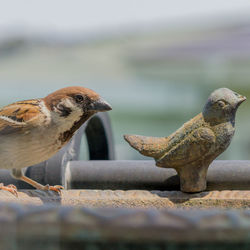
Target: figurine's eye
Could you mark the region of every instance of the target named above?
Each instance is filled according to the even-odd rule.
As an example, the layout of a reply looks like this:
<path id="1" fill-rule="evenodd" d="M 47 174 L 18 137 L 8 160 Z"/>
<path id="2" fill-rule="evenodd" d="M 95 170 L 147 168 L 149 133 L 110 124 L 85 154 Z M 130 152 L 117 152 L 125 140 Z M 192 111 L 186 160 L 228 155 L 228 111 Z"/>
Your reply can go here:
<path id="1" fill-rule="evenodd" d="M 219 100 L 217 103 L 219 107 L 223 108 L 228 104 L 223 100 Z"/>
<path id="2" fill-rule="evenodd" d="M 239 94 L 235 92 L 234 93 L 236 97 L 240 97 L 240 94 Z"/>
<path id="3" fill-rule="evenodd" d="M 84 97 L 82 95 L 78 94 L 79 95 L 75 95 L 75 100 L 77 103 L 81 103 L 84 99 Z"/>

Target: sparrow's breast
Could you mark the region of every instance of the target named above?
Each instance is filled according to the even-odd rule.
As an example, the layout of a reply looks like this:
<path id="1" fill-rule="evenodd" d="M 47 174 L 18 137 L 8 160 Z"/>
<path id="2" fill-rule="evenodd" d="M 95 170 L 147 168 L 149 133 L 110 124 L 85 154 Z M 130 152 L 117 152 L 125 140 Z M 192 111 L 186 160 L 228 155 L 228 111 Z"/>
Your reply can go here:
<path id="1" fill-rule="evenodd" d="M 32 130 L 25 134 L 18 134 L 0 135 L 0 168 L 12 169 L 13 168 L 22 168 L 30 166 L 47 160 L 59 151 L 63 146 L 57 138 L 58 131 L 48 130 Z"/>

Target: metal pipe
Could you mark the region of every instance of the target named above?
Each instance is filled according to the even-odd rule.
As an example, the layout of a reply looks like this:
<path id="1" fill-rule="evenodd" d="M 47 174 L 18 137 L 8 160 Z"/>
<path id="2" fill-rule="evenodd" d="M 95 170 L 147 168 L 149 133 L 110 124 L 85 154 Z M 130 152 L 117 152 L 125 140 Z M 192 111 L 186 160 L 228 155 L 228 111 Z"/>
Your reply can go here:
<path id="1" fill-rule="evenodd" d="M 161 190 L 179 190 L 179 179 L 174 169 L 156 168 L 154 161 L 70 161 L 66 167 L 65 178 L 66 188 L 71 189 L 121 189 L 125 190 L 132 189 Z M 207 190 L 243 190 L 250 189 L 250 161 L 222 161 L 218 160 L 213 162 L 209 168 L 207 178 Z"/>

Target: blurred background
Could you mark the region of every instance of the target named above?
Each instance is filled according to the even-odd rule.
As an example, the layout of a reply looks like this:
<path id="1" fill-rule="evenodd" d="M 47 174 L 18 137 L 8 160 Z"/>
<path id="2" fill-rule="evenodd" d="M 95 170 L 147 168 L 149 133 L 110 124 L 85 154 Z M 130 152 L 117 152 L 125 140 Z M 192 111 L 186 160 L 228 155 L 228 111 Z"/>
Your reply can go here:
<path id="1" fill-rule="evenodd" d="M 113 107 L 113 111 L 109 112 L 113 128 L 117 159 L 142 159 L 141 155 L 129 147 L 122 137 L 125 132 L 151 136 L 167 136 L 201 111 L 210 93 L 215 89 L 221 87 L 228 87 L 248 97 L 249 100 L 240 107 L 236 118 L 236 134 L 229 148 L 219 159 L 250 159 L 250 1 L 232 1 L 228 0 L 206 1 L 193 0 L 183 1 L 155 0 L 157 1 L 137 0 L 130 1 L 114 0 L 99 1 L 95 0 L 67 1 L 63 0 L 23 1 L 0 1 L 0 105 L 2 106 L 17 100 L 42 97 L 59 88 L 72 85 L 79 85 L 91 88 L 102 95 Z"/>

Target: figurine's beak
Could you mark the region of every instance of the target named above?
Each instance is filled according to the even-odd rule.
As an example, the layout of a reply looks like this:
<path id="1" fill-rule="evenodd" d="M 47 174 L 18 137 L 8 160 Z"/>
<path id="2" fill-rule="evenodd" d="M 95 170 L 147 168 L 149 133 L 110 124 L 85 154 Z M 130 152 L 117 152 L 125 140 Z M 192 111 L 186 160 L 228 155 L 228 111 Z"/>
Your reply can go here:
<path id="1" fill-rule="evenodd" d="M 238 98 L 239 100 L 238 101 L 238 105 L 244 102 L 247 98 L 244 96 L 240 95 Z"/>

